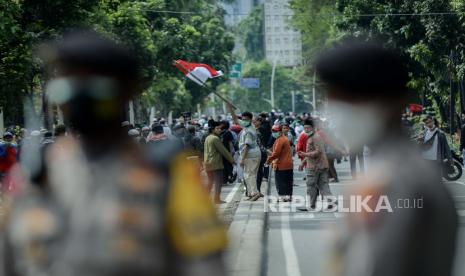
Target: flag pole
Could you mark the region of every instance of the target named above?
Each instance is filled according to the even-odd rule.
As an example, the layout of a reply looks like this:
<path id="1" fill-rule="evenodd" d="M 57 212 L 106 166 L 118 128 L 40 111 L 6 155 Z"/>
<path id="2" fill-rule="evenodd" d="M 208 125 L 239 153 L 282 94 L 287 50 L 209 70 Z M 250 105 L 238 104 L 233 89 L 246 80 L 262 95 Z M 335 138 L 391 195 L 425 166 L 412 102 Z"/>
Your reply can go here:
<path id="1" fill-rule="evenodd" d="M 231 106 L 235 109 L 239 109 L 227 99 L 218 93 L 213 89 L 204 85 L 203 87 L 206 87 L 209 91 L 217 96 L 222 100 Z M 173 65 L 178 65 L 183 68 L 183 69 L 189 73 L 191 72 L 181 64 L 180 64 L 175 61 L 173 61 Z M 200 83 L 204 83 L 199 79 L 193 74 L 191 74 L 192 77 Z"/>

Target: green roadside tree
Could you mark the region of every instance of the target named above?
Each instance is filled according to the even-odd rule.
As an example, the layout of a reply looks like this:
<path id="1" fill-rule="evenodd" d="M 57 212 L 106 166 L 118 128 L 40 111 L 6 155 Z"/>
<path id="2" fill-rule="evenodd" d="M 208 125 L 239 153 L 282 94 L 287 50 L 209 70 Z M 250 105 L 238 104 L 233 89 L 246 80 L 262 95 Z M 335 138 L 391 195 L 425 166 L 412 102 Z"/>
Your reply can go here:
<path id="1" fill-rule="evenodd" d="M 244 46 L 245 50 L 245 59 L 255 61 L 259 61 L 265 58 L 263 30 L 264 26 L 263 9 L 263 5 L 259 5 L 253 9 L 250 15 L 240 22 L 236 29 L 241 41 Z"/>
<path id="2" fill-rule="evenodd" d="M 260 81 L 260 88 L 241 88 L 238 83 L 234 84 L 224 84 L 219 90 L 226 96 L 231 97 L 234 103 L 243 110 L 247 110 L 255 112 L 269 111 L 272 109 L 271 102 L 271 85 L 272 65 L 268 62 L 264 60 L 258 62 L 252 62 L 245 64 L 242 78 L 258 78 Z M 275 72 L 274 87 L 275 109 L 288 112 L 292 111 L 292 95 L 291 91 L 295 91 L 295 112 L 309 112 L 310 106 L 307 99 L 305 99 L 304 86 L 300 79 L 300 71 L 278 66 Z"/>
<path id="3" fill-rule="evenodd" d="M 448 123 L 450 116 L 447 106 L 450 100 L 450 79 L 455 80 L 459 77 L 457 73 L 463 68 L 463 58 L 455 64 L 450 60 L 451 53 L 457 52 L 462 53 L 462 46 L 465 39 L 463 28 L 460 23 L 458 15 L 453 13 L 454 9 L 450 1 L 419 0 L 387 1 L 337 0 L 338 11 L 342 14 L 335 23 L 338 29 L 344 32 L 348 36 L 364 37 L 368 39 L 376 39 L 384 42 L 386 47 L 397 49 L 410 60 L 409 69 L 411 76 L 410 86 L 420 93 L 410 97 L 429 105 L 434 101 L 443 120 Z"/>
<path id="4" fill-rule="evenodd" d="M 143 79 L 141 84 L 145 89 L 139 100 L 142 110 L 148 110 L 148 106 L 156 106 L 157 110 L 166 115 L 170 111 L 177 112 L 194 109 L 196 104 L 202 104 L 209 91 L 183 80 L 183 75 L 172 66 L 173 60 L 179 59 L 210 64 L 214 67 L 226 71 L 231 61 L 231 53 L 234 46 L 234 36 L 223 26 L 223 12 L 216 1 L 188 0 L 153 0 L 141 1 L 119 0 L 88 0 L 66 1 L 51 0 L 39 1 L 23 0 L 25 1 L 5 0 L 0 3 L 0 84 L 1 90 L 0 105 L 5 112 L 7 123 L 21 123 L 22 115 L 22 100 L 25 95 L 31 104 L 40 102 L 40 95 L 43 90 L 44 79 L 48 78 L 42 68 L 42 61 L 34 56 L 36 47 L 42 42 L 59 38 L 67 29 L 78 27 L 92 28 L 124 44 L 135 52 L 143 67 Z M 216 81 L 211 83 L 214 90 L 221 81 Z"/>

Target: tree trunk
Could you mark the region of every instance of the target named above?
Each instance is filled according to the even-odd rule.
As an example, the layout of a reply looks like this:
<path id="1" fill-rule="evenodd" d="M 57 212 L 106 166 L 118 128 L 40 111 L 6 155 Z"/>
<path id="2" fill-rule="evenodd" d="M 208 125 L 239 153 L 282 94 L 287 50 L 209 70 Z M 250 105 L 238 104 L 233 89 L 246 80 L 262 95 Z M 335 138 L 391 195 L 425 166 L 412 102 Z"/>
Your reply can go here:
<path id="1" fill-rule="evenodd" d="M 445 106 L 442 102 L 440 96 L 436 95 L 432 97 L 433 98 L 437 105 L 439 109 L 439 112 L 441 117 L 444 122 L 447 122 L 448 120 L 447 114 Z"/>
<path id="2" fill-rule="evenodd" d="M 450 119 L 449 130 L 452 135 L 455 131 L 455 107 L 457 90 L 458 86 L 456 82 L 455 81 L 451 79 L 450 84 L 450 108 L 449 115 Z"/>

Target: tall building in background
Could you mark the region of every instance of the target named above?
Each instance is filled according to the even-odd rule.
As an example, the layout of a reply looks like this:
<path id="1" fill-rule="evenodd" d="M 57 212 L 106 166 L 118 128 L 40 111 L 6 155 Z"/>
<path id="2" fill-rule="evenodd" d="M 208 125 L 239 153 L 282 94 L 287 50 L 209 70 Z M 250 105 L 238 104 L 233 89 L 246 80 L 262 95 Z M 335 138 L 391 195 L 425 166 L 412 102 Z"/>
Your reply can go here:
<path id="1" fill-rule="evenodd" d="M 264 2 L 264 0 L 235 0 L 234 2 L 230 3 L 221 2 L 223 7 L 226 11 L 225 20 L 225 24 L 228 26 L 236 26 L 238 23 L 249 15 L 255 6 Z"/>
<path id="2" fill-rule="evenodd" d="M 300 65 L 302 62 L 302 48 L 301 33 L 290 26 L 289 22 L 294 13 L 289 6 L 288 0 L 265 0 L 264 9 L 264 21 L 265 19 L 264 30 L 265 48 L 266 59 L 272 63 L 276 62 L 279 65 L 287 67 L 292 67 Z"/>

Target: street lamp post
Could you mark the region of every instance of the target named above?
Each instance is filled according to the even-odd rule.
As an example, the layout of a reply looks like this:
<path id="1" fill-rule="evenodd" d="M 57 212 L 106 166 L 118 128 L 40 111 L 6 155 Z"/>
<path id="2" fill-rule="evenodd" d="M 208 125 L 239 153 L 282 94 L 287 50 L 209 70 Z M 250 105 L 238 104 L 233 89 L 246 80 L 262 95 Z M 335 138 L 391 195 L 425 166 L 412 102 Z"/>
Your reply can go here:
<path id="1" fill-rule="evenodd" d="M 292 99 L 292 112 L 295 113 L 295 91 L 291 91 Z"/>
<path id="2" fill-rule="evenodd" d="M 316 70 L 314 70 L 313 83 L 312 91 L 313 103 L 313 111 L 316 112 L 317 105 L 316 104 Z"/>
<path id="3" fill-rule="evenodd" d="M 271 79 L 271 92 L 270 90 L 271 98 L 271 107 L 273 111 L 275 107 L 274 96 L 274 82 L 276 67 L 277 63 L 277 59 L 275 58 L 273 63 Z"/>
<path id="4" fill-rule="evenodd" d="M 1 106 L 0 108 L 0 135 L 2 135 L 3 137 L 4 131 L 4 123 L 3 110 Z"/>

